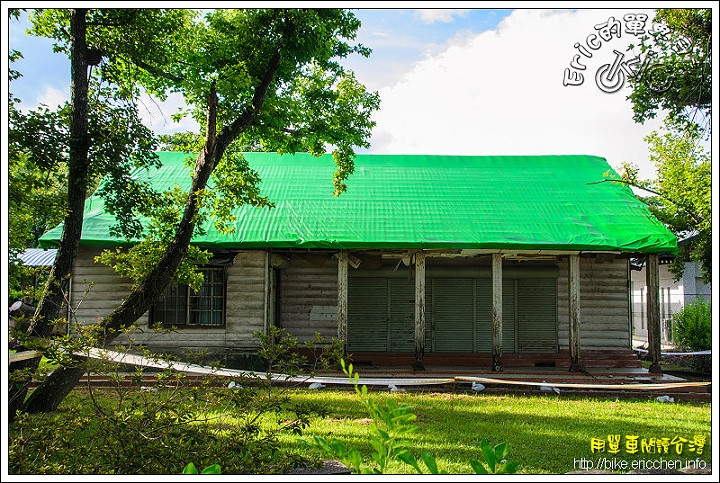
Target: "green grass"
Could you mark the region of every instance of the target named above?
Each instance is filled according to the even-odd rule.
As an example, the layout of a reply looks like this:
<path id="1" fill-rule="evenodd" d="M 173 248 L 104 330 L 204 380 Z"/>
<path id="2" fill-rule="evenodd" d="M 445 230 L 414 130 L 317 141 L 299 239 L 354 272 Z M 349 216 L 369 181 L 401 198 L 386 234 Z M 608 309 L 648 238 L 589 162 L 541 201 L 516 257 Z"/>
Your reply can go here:
<path id="1" fill-rule="evenodd" d="M 417 417 L 417 431 L 411 436 L 408 446 L 417 458 L 421 449 L 427 450 L 436 458 L 439 467 L 453 474 L 473 473 L 469 464 L 470 459 L 481 460 L 480 443 L 484 438 L 493 446 L 505 442 L 510 446 L 509 460 L 519 463 L 519 474 L 559 474 L 577 469 L 581 458 L 595 460 L 604 456 L 626 461 L 656 459 L 662 456 L 689 460 L 700 456 L 705 462 L 710 463 L 711 414 L 709 405 L 660 403 L 652 399 L 640 401 L 572 398 L 559 396 L 540 396 L 536 397 L 437 393 L 414 393 L 392 394 L 379 392 L 370 394 L 376 402 L 381 403 L 388 398 L 410 405 Z M 293 397 L 322 402 L 332 411 L 328 417 L 318 419 L 307 429 L 306 438 L 314 435 L 341 440 L 345 445 L 357 448 L 363 455 L 369 455 L 372 449 L 366 435 L 369 422 L 357 395 L 352 392 L 329 391 L 320 393 L 305 391 L 294 393 Z M 689 451 L 687 442 L 679 455 L 673 446 L 666 455 L 644 453 L 630 454 L 624 446 L 629 436 L 636 436 L 643 440 L 680 437 L 692 441 L 697 435 L 706 438 L 702 455 Z M 594 440 L 607 440 L 609 436 L 618 434 L 621 438 L 620 453 L 612 454 L 606 444 L 605 451 L 593 451 L 591 445 Z M 399 462 L 390 468 L 393 473 L 408 473 L 408 467 Z M 288 438 L 286 447 L 300 450 L 298 443 Z"/>
<path id="2" fill-rule="evenodd" d="M 452 474 L 472 474 L 470 460 L 483 461 L 479 443 L 485 438 L 492 446 L 509 442 L 510 452 L 508 459 L 519 464 L 518 474 L 560 474 L 579 469 L 581 459 L 597 462 L 601 458 L 624 462 L 676 459 L 685 461 L 698 459 L 711 464 L 711 409 L 708 404 L 692 403 L 660 403 L 651 398 L 644 400 L 594 399 L 560 395 L 516 396 L 512 395 L 474 394 L 459 388 L 457 392 L 424 392 L 390 393 L 383 389 L 368 392 L 374 402 L 382 404 L 390 398 L 395 402 L 409 405 L 416 417 L 417 430 L 409 436 L 407 448 L 418 458 L 421 450 L 427 450 L 434 456 L 440 469 Z M 295 389 L 286 392 L 292 402 L 319 403 L 327 410 L 324 416 L 316 416 L 301 436 L 282 433 L 279 450 L 295 453 L 314 459 L 330 459 L 315 448 L 304 445 L 300 440 L 311 440 L 313 436 L 340 440 L 348 447 L 357 449 L 363 456 L 364 463 L 369 464 L 372 447 L 368 435 L 371 422 L 362 399 L 349 385 L 321 390 Z M 629 438 L 635 436 L 645 441 L 678 438 L 688 439 L 679 455 L 675 446 L 670 446 L 667 454 L 640 452 L 631 455 L 625 445 Z M 60 407 L 59 418 L 70 408 L 81 407 L 91 413 L 91 406 L 87 390 L 75 389 Z M 214 423 L 219 429 L 216 437 L 222 438 L 222 431 L 232 427 L 237 415 L 230 410 L 220 413 L 214 408 Z M 395 460 L 385 473 L 402 474 L 413 473 L 409 467 Z M 618 454 L 611 453 L 606 440 L 612 435 L 620 435 L 620 445 Z M 222 468 L 238 456 L 229 447 L 223 454 L 224 461 L 216 461 Z M 700 454 L 691 451 L 688 445 L 698 437 L 706 439 Z M 605 441 L 605 451 L 592 451 L 592 441 Z M 103 390 L 104 397 L 110 397 L 111 391 Z M 172 389 L 160 389 L 158 396 Z M 201 449 L 195 464 L 200 464 Z M 65 449 L 72 452 L 70 443 Z"/>

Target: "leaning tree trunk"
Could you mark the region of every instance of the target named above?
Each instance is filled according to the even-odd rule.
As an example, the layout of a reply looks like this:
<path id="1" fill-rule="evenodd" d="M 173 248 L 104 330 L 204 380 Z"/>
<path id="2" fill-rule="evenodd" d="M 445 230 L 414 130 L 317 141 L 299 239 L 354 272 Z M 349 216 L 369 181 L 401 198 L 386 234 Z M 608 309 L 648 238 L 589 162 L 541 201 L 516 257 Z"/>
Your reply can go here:
<path id="1" fill-rule="evenodd" d="M 28 329 L 28 333 L 32 336 L 44 339 L 50 336 L 53 328 L 53 322 L 58 318 L 69 287 L 69 280 L 78 250 L 82 231 L 84 206 L 87 190 L 87 176 L 89 167 L 88 154 L 89 147 L 88 124 L 88 85 L 87 72 L 88 68 L 87 55 L 85 9 L 76 9 L 71 11 L 71 70 L 72 112 L 70 124 L 68 191 L 64 226 L 55 261 L 52 268 L 41 299 Z M 23 408 L 28 389 L 32 381 L 32 376 L 24 376 L 9 387 L 9 402 L 8 413 L 9 423 L 13 423 L 17 411 Z M 26 369 L 31 374 L 37 370 L 41 358 L 37 357 L 10 364 L 9 373 L 23 374 L 19 371 Z"/>
<path id="2" fill-rule="evenodd" d="M 182 261 L 190 244 L 195 227 L 193 221 L 198 211 L 197 198 L 196 193 L 204 189 L 215 167 L 231 143 L 256 120 L 257 114 L 261 109 L 281 61 L 281 54 L 277 50 L 270 61 L 253 97 L 252 104 L 245 113 L 216 135 L 216 123 L 217 97 L 213 83 L 208 99 L 208 110 L 205 147 L 198 156 L 189 193 L 182 218 L 176 230 L 175 237 L 156 266 L 133 290 L 123 303 L 101 322 L 105 329 L 106 336 L 98 342 L 98 346 L 109 344 L 117 335 L 119 330 L 136 322 L 144 313 L 148 311 L 157 297 L 162 294 L 174 276 L 176 270 Z M 70 369 L 53 371 L 43 383 L 33 392 L 26 405 L 26 410 L 30 412 L 50 412 L 56 410 L 60 403 L 80 380 L 85 372 Z"/>
<path id="3" fill-rule="evenodd" d="M 198 158 L 196 171 L 192 188 L 187 200 L 183 218 L 179 224 L 174 238 L 162 258 L 151 272 L 137 285 L 126 299 L 107 317 L 100 322 L 105 329 L 120 329 L 131 325 L 147 312 L 156 298 L 161 295 L 172 279 L 186 252 L 192 237 L 194 226 L 192 220 L 197 212 L 197 192 L 205 187 L 215 163 L 207 157 L 204 150 Z M 56 410 L 60 403 L 80 380 L 85 372 L 82 363 L 78 365 L 53 371 L 43 383 L 29 397 L 24 407 L 27 412 L 50 412 Z M 114 340 L 118 334 L 117 330 L 104 330 L 104 336 L 98 342 L 97 346 L 105 346 Z M 79 357 L 76 361 L 81 362 Z"/>

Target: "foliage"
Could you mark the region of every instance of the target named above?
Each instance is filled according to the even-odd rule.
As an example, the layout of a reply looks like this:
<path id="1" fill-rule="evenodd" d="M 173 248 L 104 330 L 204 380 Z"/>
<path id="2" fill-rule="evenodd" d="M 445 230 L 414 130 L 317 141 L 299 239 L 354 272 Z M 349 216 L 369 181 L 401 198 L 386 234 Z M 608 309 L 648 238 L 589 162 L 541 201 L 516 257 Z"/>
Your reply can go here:
<path id="1" fill-rule="evenodd" d="M 665 127 L 665 132 L 657 131 L 646 137 L 650 151 L 650 158 L 658 169 L 657 180 L 638 180 L 637 176 L 638 170 L 632 165 L 626 163 L 623 168 L 622 181 L 641 188 L 652 195 L 639 198 L 647 204 L 653 214 L 669 228 L 680 240 L 688 239 L 679 245 L 679 253 L 669 267 L 677 282 L 683 275 L 686 260 L 699 262 L 703 279 L 708 283 L 712 273 L 712 225 L 711 210 L 712 206 L 711 157 L 698 142 L 701 134 L 696 130 L 678 131 L 679 127 L 667 121 Z"/>
<path id="2" fill-rule="evenodd" d="M 194 463 L 190 462 L 184 469 L 182 474 L 221 474 L 221 468 L 219 464 L 214 464 L 205 468 L 199 473 L 196 467 L 195 467 Z"/>
<path id="3" fill-rule="evenodd" d="M 190 153 L 198 153 L 202 148 L 205 141 L 204 137 L 200 133 L 184 132 L 177 132 L 170 134 L 162 134 L 158 135 L 159 147 L 161 151 L 181 152 Z"/>
<path id="4" fill-rule="evenodd" d="M 672 121 L 693 128 L 710 133 L 712 92 L 711 88 L 712 82 L 711 70 L 712 62 L 712 9 L 658 9 L 654 21 L 655 25 L 648 35 L 643 36 L 640 43 L 641 57 L 646 60 L 646 66 L 630 78 L 632 92 L 629 97 L 632 103 L 635 122 L 641 123 L 648 119 L 654 118 L 658 112 L 667 111 Z"/>
<path id="5" fill-rule="evenodd" d="M 510 452 L 508 443 L 501 443 L 493 447 L 484 439 L 480 443 L 483 456 L 485 460 L 484 464 L 471 459 L 470 463 L 474 471 L 478 474 L 515 474 L 518 468 L 518 464 L 514 462 L 510 462 L 506 459 Z"/>
<path id="6" fill-rule="evenodd" d="M 42 196 L 42 201 L 48 202 L 42 209 L 51 209 L 55 222 L 63 220 L 63 234 L 55 262 L 48 276 L 43 293 L 38 302 L 37 313 L 27 330 L 40 337 L 48 337 L 63 304 L 82 228 L 83 207 L 86 195 L 93 191 L 99 178 L 105 175 L 117 188 L 107 199 L 107 207 L 121 220 L 130 220 L 129 229 L 134 229 L 131 214 L 134 210 L 134 203 L 143 200 L 137 194 L 144 190 L 126 176 L 126 166 L 148 166 L 158 159 L 154 152 L 154 139 L 150 132 L 139 120 L 135 104 L 122 92 L 93 75 L 92 66 L 99 63 L 102 56 L 96 58 L 86 46 L 84 10 L 62 10 L 63 23 L 56 24 L 54 16 L 44 17 L 44 9 L 31 12 L 35 34 L 44 29 L 73 39 L 68 52 L 71 58 L 72 83 L 72 105 L 66 104 L 53 110 L 45 106 L 24 112 L 16 107 L 21 101 L 10 94 L 11 114 L 9 149 L 11 163 L 24 164 L 27 173 L 39 172 L 50 173 L 48 179 L 57 181 L 57 186 L 49 182 L 53 197 Z M 13 181 L 25 189 L 25 199 L 30 200 L 42 193 L 31 182 L 24 186 L 23 172 L 15 170 Z M 13 242 L 13 255 L 27 246 L 36 246 L 38 240 L 29 240 L 19 230 Z M 11 370 L 36 367 L 39 361 L 35 358 L 13 364 Z M 26 393 L 22 390 L 9 396 L 13 404 L 24 404 Z M 10 421 L 14 417 L 17 407 L 10 406 Z M 16 80 L 21 74 L 14 70 L 9 77 Z M 11 51 L 11 59 L 19 58 L 21 53 Z M 12 13 L 18 19 L 19 10 Z"/>
<path id="7" fill-rule="evenodd" d="M 141 9 L 97 9 L 89 12 L 93 27 L 88 33 L 89 43 L 98 47 L 108 57 L 98 66 L 106 79 L 126 91 L 137 92 L 139 82 L 151 94 L 162 100 L 171 92 L 181 92 L 188 108 L 172 116 L 176 121 L 191 115 L 199 124 L 207 126 L 206 134 L 217 133 L 217 141 L 223 149 L 233 142 L 245 149 L 249 146 L 281 152 L 306 151 L 323 155 L 329 146 L 334 149 L 338 170 L 335 177 L 336 192 L 345 191 L 344 181 L 352 171 L 352 145 L 367 147 L 367 139 L 374 124 L 369 117 L 379 104 L 378 94 L 368 94 L 350 71 L 345 71 L 336 60 L 352 54 L 369 55 L 369 49 L 347 42 L 354 39 L 360 23 L 350 11 L 335 9 L 218 9 L 207 11 L 202 18 L 199 11 L 167 12 L 157 21 Z M 270 80 L 269 90 L 263 99 L 258 99 L 258 84 Z M 128 32 L 101 27 L 114 21 L 126 24 Z M 66 41 L 59 31 L 45 29 L 42 34 L 61 39 L 66 50 Z M 280 61 L 276 71 L 267 70 L 275 57 Z M 152 47 L 156 54 L 150 57 L 146 47 Z M 61 13 L 56 15 L 56 24 L 63 21 Z M 215 96 L 218 103 L 215 111 L 211 101 Z M 193 141 L 190 147 L 204 147 Z M 262 79 L 270 73 L 273 79 Z"/>
<path id="8" fill-rule="evenodd" d="M 712 344 L 712 332 L 711 301 L 698 298 L 694 302 L 684 304 L 682 310 L 672 315 L 674 336 L 676 343 L 682 348 L 694 351 L 700 351 L 711 350 Z M 711 374 L 711 354 L 699 354 L 691 356 L 691 364 L 693 369 L 700 374 Z"/>
<path id="9" fill-rule="evenodd" d="M 11 251 L 19 251 L 29 247 L 37 247 L 39 237 L 62 220 L 65 198 L 67 190 L 67 176 L 65 162 L 59 161 L 53 168 L 38 162 L 29 150 L 21 149 L 18 142 L 12 138 L 16 136 L 27 136 L 35 143 L 41 144 L 45 142 L 39 132 L 39 123 L 55 123 L 62 124 L 64 113 L 51 111 L 43 107 L 25 114 L 19 112 L 11 107 L 9 115 L 12 135 L 8 145 L 10 151 L 8 161 L 8 240 Z"/>
<path id="10" fill-rule="evenodd" d="M 220 460 L 224 474 L 282 473 L 297 465 L 308 465 L 314 462 L 278 450 L 280 434 L 301 434 L 312 416 L 324 413 L 321 405 L 290 401 L 284 394 L 288 388 L 271 391 L 270 382 L 249 372 L 238 374 L 228 386 L 228 379 L 211 374 L 194 380 L 187 378 L 177 357 L 152 354 L 134 342 L 137 326 L 122 332 L 129 345 L 114 348 L 126 359 L 126 355 L 141 353 L 156 367 L 168 363 L 165 369 L 153 370 L 143 366 L 128 367 L 107 355 L 100 358 L 88 357 L 84 369 L 95 377 L 106 377 L 111 389 L 98 388 L 88 381 L 83 398 L 56 414 L 35 418 L 21 412 L 13 426 L 14 436 L 10 443 L 10 469 L 13 474 L 172 474 L 187 461 L 198 461 L 205 467 L 200 474 L 220 474 Z M 75 364 L 68 352 L 89 354 L 99 338 L 96 326 L 78 326 L 74 329 L 83 333 L 78 337 L 63 337 L 45 350 L 48 359 L 59 365 Z M 281 343 L 287 350 L 264 350 L 266 340 L 261 341 L 259 355 L 272 354 L 277 362 L 291 354 L 297 343 L 280 331 Z M 195 462 L 184 465 L 183 474 L 198 474 Z M 324 359 L 335 345 L 331 343 L 323 347 L 318 359 Z M 291 359 L 286 366 L 297 373 L 297 359 Z M 316 340 L 324 344 L 324 340 L 317 335 Z M 130 369 L 129 379 L 123 374 Z"/>
<path id="11" fill-rule="evenodd" d="M 366 385 L 359 386 L 359 374 L 353 371 L 353 364 L 345 365 L 345 360 L 341 359 L 342 370 L 353 384 L 356 393 L 361 396 L 371 418 L 370 433 L 369 438 L 373 448 L 371 456 L 374 466 L 364 465 L 362 455 L 357 449 L 348 447 L 337 439 L 328 440 L 319 436 L 314 436 L 312 442 L 303 442 L 320 449 L 340 460 L 356 474 L 384 474 L 390 462 L 394 460 L 400 461 L 410 466 L 419 474 L 425 473 L 419 462 L 407 448 L 407 437 L 418 430 L 418 426 L 414 424 L 416 417 L 409 405 L 403 403 L 399 404 L 390 399 L 384 404 L 379 404 L 369 397 Z M 506 461 L 509 451 L 509 446 L 506 442 L 493 447 L 484 438 L 481 443 L 481 448 L 486 464 L 471 459 L 470 464 L 476 474 L 514 474 L 518 468 L 517 463 Z M 447 471 L 439 469 L 435 457 L 424 448 L 419 455 L 428 474 L 447 474 Z"/>
<path id="12" fill-rule="evenodd" d="M 136 321 L 169 284 L 183 260 L 194 234 L 206 229 L 204 222 L 214 216 L 221 231 L 233 230 L 232 207 L 245 203 L 270 206 L 257 189 L 259 181 L 240 153 L 249 146 L 284 153 L 303 151 L 319 155 L 331 149 L 337 169 L 332 180 L 337 196 L 346 189 L 345 181 L 354 169 L 354 147 L 367 147 L 373 123 L 371 115 L 379 106 L 379 94 L 370 92 L 337 62 L 351 54 L 369 55 L 369 48 L 351 44 L 361 23 L 349 10 L 323 9 L 223 9 L 201 12 L 183 9 L 40 9 L 32 12 L 33 34 L 56 39 L 55 51 L 69 53 L 72 62 L 77 51 L 90 69 L 73 77 L 75 84 L 94 74 L 133 121 L 134 103 L 142 90 L 164 101 L 171 92 L 181 93 L 188 109 L 173 116 L 176 121 L 189 114 L 206 127 L 204 141 L 195 161 L 190 187 L 184 194 L 174 189 L 163 195 L 170 202 L 148 234 L 139 217 L 153 214 L 161 197 L 131 178 L 126 167 L 153 167 L 152 163 L 141 165 L 142 158 L 118 149 L 118 176 L 111 176 L 99 189 L 119 223 L 113 233 L 130 240 L 134 237 L 148 238 L 149 246 L 139 250 L 162 257 L 149 271 L 131 269 L 140 276 L 128 297 L 101 322 L 109 329 L 103 342 L 110 342 L 117 330 Z M 73 386 L 61 382 L 64 377 L 76 377 L 78 372 L 58 370 L 36 392 L 35 402 L 62 400 L 55 388 Z M 76 148 L 97 148 L 101 153 L 108 150 L 103 131 L 89 130 L 95 137 L 82 132 L 75 133 Z M 139 127 L 125 140 L 140 144 L 141 152 L 155 141 Z M 78 243 L 82 222 L 65 224 L 76 229 L 68 244 Z M 186 140 L 188 146 L 201 147 L 197 137 Z M 81 217 L 80 205 L 68 212 Z M 125 261 L 115 258 L 108 263 L 122 266 Z M 72 102 L 82 102 L 86 96 L 75 96 Z M 72 262 L 73 253 L 59 259 Z M 108 119 L 100 106 L 100 119 Z"/>
<path id="13" fill-rule="evenodd" d="M 609 453 L 591 453 L 591 439 L 614 434 L 635 434 L 642 439 L 682 437 L 698 443 L 698 454 L 689 452 L 685 443 L 682 456 L 676 455 L 673 448 L 670 454 L 627 453 L 623 451 L 617 456 L 632 461 L 658 462 L 669 456 L 703 460 L 710 467 L 715 452 L 711 446 L 712 411 L 711 404 L 676 400 L 674 405 L 655 401 L 656 391 L 648 391 L 648 396 L 635 399 L 582 395 L 554 398 L 538 395 L 498 394 L 476 394 L 459 386 L 451 392 L 433 389 L 411 390 L 403 394 L 379 390 L 371 395 L 378 403 L 389 399 L 400 400 L 415 408 L 419 424 L 418 430 L 409 435 L 410 448 L 430 447 L 440 466 L 455 476 L 475 473 L 467 462 L 481 452 L 478 435 L 483 435 L 490 441 L 506 441 L 513 450 L 514 459 L 522 461 L 518 474 L 555 475 L 579 469 L 573 462 L 581 458 L 598 458 Z M 353 390 L 340 385 L 321 390 L 293 389 L 287 393 L 292 405 L 315 405 L 323 408 L 323 414 L 315 416 L 301 438 L 289 432 L 280 433 L 276 455 L 288 455 L 289 460 L 306 467 L 313 461 L 318 463 L 325 454 L 298 441 L 316 434 L 341 440 L 369 455 L 372 450 L 368 437 L 367 410 Z M 20 436 L 33 440 L 25 447 L 29 453 L 38 442 L 29 427 L 52 424 L 69 438 L 68 446 L 56 445 L 57 453 L 35 452 L 37 466 L 92 460 L 101 448 L 87 444 L 87 451 L 81 455 L 67 451 L 76 446 L 74 439 L 87 438 L 87 433 L 64 430 L 77 416 L 71 408 L 85 411 L 89 420 L 95 419 L 94 410 L 86 388 L 79 386 L 66 398 L 57 414 L 27 414 L 26 426 L 10 425 L 8 441 L 12 444 Z M 193 448 L 194 454 L 169 470 L 169 474 L 178 474 L 189 460 L 200 469 L 217 462 L 226 474 L 226 462 L 246 458 L 246 452 L 241 445 L 229 446 L 218 460 L 205 459 L 205 452 L 201 442 Z M 230 411 L 218 419 L 212 419 L 219 446 L 235 425 L 240 413 Z M 395 461 L 387 472 L 395 474 L 415 473 L 411 467 Z M 117 393 L 97 388 L 95 394 L 100 398 L 115 398 Z M 166 394 L 165 389 L 141 391 L 145 396 L 155 398 Z M 18 453 L 12 451 L 6 460 L 12 472 Z M 134 467 L 122 467 L 122 474 L 136 474 L 142 466 Z M 220 391 L 220 398 L 240 395 L 243 391 Z M 30 467 L 24 475 L 50 473 Z M 169 437 L 164 441 L 171 448 L 179 443 Z M 97 474 L 109 474 L 113 467 L 100 469 Z M 205 413 L 206 409 L 198 405 L 198 413 Z M 177 390 L 190 391 L 188 385 Z M 56 432 L 48 430 L 51 439 Z"/>
<path id="14" fill-rule="evenodd" d="M 635 122 L 641 123 L 656 116 L 658 112 L 667 112 L 663 130 L 654 132 L 646 138 L 651 154 L 651 158 L 658 170 L 657 182 L 637 180 L 637 169 L 631 164 L 625 162 L 623 179 L 630 184 L 647 190 L 656 195 L 643 198 L 655 216 L 668 226 L 681 240 L 692 236 L 692 242 L 680 244 L 678 255 L 669 268 L 678 281 L 682 276 L 685 262 L 691 260 L 700 262 L 704 280 L 709 282 L 712 271 L 711 237 L 711 169 L 710 158 L 700 143 L 711 136 L 711 107 L 712 9 L 658 9 L 649 34 L 641 37 L 640 48 L 645 65 L 629 79 L 632 91 L 629 97 L 632 103 Z"/>
<path id="15" fill-rule="evenodd" d="M 695 301 L 685 304 L 681 310 L 673 315 L 674 333 L 674 337 L 677 343 L 683 348 L 697 351 L 710 350 L 712 345 L 712 331 L 711 302 L 698 297 Z"/>
<path id="16" fill-rule="evenodd" d="M 306 355 L 299 351 L 300 346 L 296 337 L 288 333 L 285 329 L 275 326 L 269 326 L 267 333 L 255 331 L 253 335 L 260 340 L 260 346 L 257 350 L 257 354 L 266 363 L 266 372 L 265 376 L 267 381 L 268 397 L 274 380 L 282 377 L 287 381 L 297 377 L 302 373 L 307 374 L 308 378 L 314 376 L 319 369 L 328 369 L 332 364 L 341 359 L 343 347 L 342 341 L 334 338 L 327 342 L 319 333 L 315 333 L 313 341 L 305 341 L 303 345 L 307 352 L 313 355 L 313 360 L 309 362 Z"/>
<path id="17" fill-rule="evenodd" d="M 43 126 L 51 126 L 57 129 L 60 137 L 64 134 L 68 115 L 67 107 L 53 112 L 45 106 L 23 114 L 19 107 L 21 100 L 9 93 L 8 129 L 8 248 L 9 254 L 8 275 L 9 301 L 25 298 L 36 299 L 36 287 L 28 282 L 36 274 L 37 270 L 23 265 L 17 257 L 25 248 L 37 246 L 39 237 L 46 231 L 61 221 L 67 189 L 65 162 L 59 161 L 53 170 L 37 162 L 26 147 L 31 146 L 46 147 L 49 140 L 43 136 Z M 21 53 L 12 51 L 9 62 L 13 62 L 22 57 Z M 20 73 L 11 69 L 10 74 L 11 81 L 19 77 Z"/>
<path id="18" fill-rule="evenodd" d="M 101 254 L 95 257 L 95 261 L 111 267 L 119 274 L 127 277 L 136 282 L 142 281 L 147 274 L 160 260 L 167 248 L 168 242 L 145 240 L 127 249 L 120 248 L 103 250 Z M 202 286 L 204 279 L 199 267 L 206 263 L 212 255 L 209 251 L 201 249 L 192 245 L 188 247 L 187 253 L 174 275 L 174 283 L 187 285 L 197 292 Z"/>
<path id="19" fill-rule="evenodd" d="M 87 184 L 89 193 L 93 193 L 101 177 L 106 177 L 105 185 L 101 193 L 106 197 L 106 209 L 115 215 L 118 223 L 115 231 L 127 237 L 137 236 L 141 230 L 134 218 L 135 210 L 141 210 L 148 199 L 154 199 L 155 195 L 149 187 L 135 182 L 130 175 L 131 168 L 147 168 L 157 165 L 158 159 L 154 151 L 157 146 L 154 134 L 142 123 L 134 100 L 127 91 L 108 83 L 101 68 L 93 68 L 92 64 L 87 75 L 89 82 L 87 116 L 87 160 L 71 162 L 86 165 L 86 171 L 81 176 Z M 25 112 L 15 111 L 15 119 L 9 130 L 12 158 L 24 154 L 32 164 L 46 173 L 57 176 L 67 170 L 66 166 L 71 160 L 71 135 L 69 129 L 73 108 L 67 103 L 52 110 L 47 105 Z M 64 38 L 69 30 L 69 10 L 40 9 L 31 11 L 32 33 L 36 35 L 56 35 L 58 39 Z M 105 27 L 102 20 L 93 16 L 89 22 L 93 31 L 105 28 L 122 32 L 128 26 L 120 23 Z M 55 219 L 39 233 L 38 237 L 64 217 L 64 213 L 54 205 Z M 60 42 L 55 44 L 56 52 L 69 52 L 68 44 Z M 67 183 L 67 174 L 59 182 Z M 148 14 L 157 19 L 159 14 Z M 62 186 L 63 191 L 67 193 L 67 186 Z"/>
<path id="20" fill-rule="evenodd" d="M 658 178 L 652 185 L 662 195 L 649 202 L 650 210 L 681 239 L 690 236 L 694 238 L 691 243 L 681 244 L 679 253 L 670 269 L 675 275 L 676 280 L 682 277 L 685 261 L 690 260 L 700 263 L 703 278 L 709 282 L 712 272 L 712 226 L 711 219 L 712 175 L 711 158 L 698 143 L 700 134 L 696 131 L 676 132 L 670 126 L 664 134 L 655 132 L 647 137 L 650 151 L 650 157 L 658 169 Z"/>

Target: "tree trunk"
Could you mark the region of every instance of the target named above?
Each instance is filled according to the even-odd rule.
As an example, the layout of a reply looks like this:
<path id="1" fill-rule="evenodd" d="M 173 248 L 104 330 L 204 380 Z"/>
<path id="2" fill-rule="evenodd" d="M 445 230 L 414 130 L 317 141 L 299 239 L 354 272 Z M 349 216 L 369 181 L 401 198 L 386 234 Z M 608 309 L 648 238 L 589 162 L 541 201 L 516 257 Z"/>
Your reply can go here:
<path id="1" fill-rule="evenodd" d="M 206 143 L 197 160 L 189 193 L 182 218 L 178 225 L 174 238 L 155 267 L 133 290 L 123 303 L 100 323 L 106 328 L 105 337 L 97 342 L 98 347 L 106 346 L 119 335 L 117 331 L 134 323 L 150 308 L 157 297 L 163 293 L 184 257 L 193 235 L 195 226 L 193 222 L 198 210 L 196 193 L 205 188 L 215 167 L 224 154 L 227 147 L 249 126 L 255 121 L 282 60 L 278 51 L 269 61 L 265 74 L 257 87 L 252 103 L 244 114 L 216 135 L 214 122 L 216 111 L 217 99 L 213 84 L 210 90 L 208 101 L 208 126 L 206 126 Z M 28 405 L 44 412 L 55 411 L 60 403 L 80 380 L 84 373 L 80 370 L 52 371 L 48 377 L 33 393 Z"/>
<path id="2" fill-rule="evenodd" d="M 107 329 L 104 337 L 98 341 L 97 345 L 102 348 L 111 342 L 119 335 L 117 330 L 131 325 L 147 312 L 156 298 L 161 295 L 172 279 L 176 270 L 184 258 L 194 230 L 193 218 L 197 210 L 196 192 L 204 188 L 214 167 L 214 163 L 207 160 L 204 151 L 198 157 L 192 188 L 187 200 L 184 215 L 176 231 L 175 238 L 153 270 L 137 285 L 126 299 L 108 316 L 100 322 Z M 74 368 L 70 370 L 57 370 L 52 372 L 45 381 L 33 392 L 26 405 L 28 412 L 53 412 L 80 380 L 86 370 Z"/>
<path id="3" fill-rule="evenodd" d="M 59 405 L 70 392 L 75 387 L 86 371 L 83 364 L 69 367 L 61 367 L 53 371 L 49 377 L 37 389 L 43 388 L 43 391 L 36 390 L 32 392 L 25 403 L 24 410 L 29 413 L 50 412 L 56 410 Z"/>
<path id="4" fill-rule="evenodd" d="M 89 147 L 88 124 L 88 96 L 86 26 L 86 9 L 74 9 L 71 13 L 71 97 L 72 110 L 70 130 L 68 192 L 64 226 L 56 257 L 42 296 L 28 330 L 29 335 L 43 339 L 50 336 L 53 328 L 53 322 L 59 317 L 61 308 L 68 292 L 70 278 L 77 253 L 82 232 L 84 205 L 87 192 L 87 176 L 89 167 L 88 154 Z M 25 381 L 9 388 L 9 422 L 13 423 L 17 411 L 23 406 L 31 378 L 29 376 Z M 37 369 L 41 358 L 38 357 L 10 365 L 9 372 L 19 369 Z"/>

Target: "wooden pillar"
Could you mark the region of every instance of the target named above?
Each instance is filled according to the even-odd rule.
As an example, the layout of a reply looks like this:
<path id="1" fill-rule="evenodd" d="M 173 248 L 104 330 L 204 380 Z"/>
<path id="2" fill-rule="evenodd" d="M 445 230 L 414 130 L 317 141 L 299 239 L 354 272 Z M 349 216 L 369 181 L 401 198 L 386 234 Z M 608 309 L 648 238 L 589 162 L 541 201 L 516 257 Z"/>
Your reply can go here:
<path id="1" fill-rule="evenodd" d="M 415 362 L 413 366 L 414 370 L 425 370 L 424 363 L 425 327 L 425 283 L 425 252 L 416 252 L 415 255 Z"/>
<path id="2" fill-rule="evenodd" d="M 269 327 L 276 325 L 275 317 L 276 301 L 276 292 L 277 288 L 276 283 L 276 270 L 271 265 L 269 261 L 271 255 L 267 252 L 265 252 L 265 293 L 266 297 L 263 332 L 265 334 L 269 334 Z"/>
<path id="3" fill-rule="evenodd" d="M 568 256 L 568 310 L 569 314 L 568 329 L 570 360 L 570 371 L 575 372 L 581 371 L 580 360 L 580 280 L 579 255 L 575 254 Z"/>
<path id="4" fill-rule="evenodd" d="M 492 348 L 492 371 L 502 371 L 502 310 L 502 253 L 492 253 L 492 315 L 491 326 Z"/>
<path id="5" fill-rule="evenodd" d="M 339 252 L 338 255 L 338 339 L 342 341 L 343 349 L 343 356 L 346 356 L 347 342 L 347 325 L 348 303 L 348 252 Z"/>
<path id="6" fill-rule="evenodd" d="M 661 349 L 661 326 L 659 300 L 659 260 L 657 254 L 648 254 L 646 262 L 647 308 L 648 338 L 648 347 L 650 362 L 649 372 L 654 373 L 663 373 L 660 365 Z"/>

